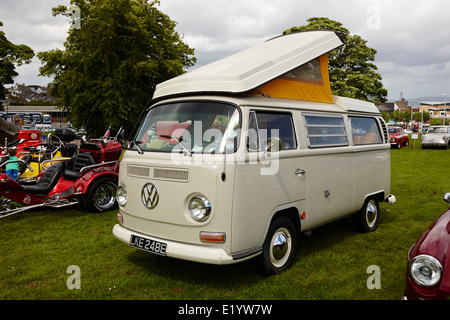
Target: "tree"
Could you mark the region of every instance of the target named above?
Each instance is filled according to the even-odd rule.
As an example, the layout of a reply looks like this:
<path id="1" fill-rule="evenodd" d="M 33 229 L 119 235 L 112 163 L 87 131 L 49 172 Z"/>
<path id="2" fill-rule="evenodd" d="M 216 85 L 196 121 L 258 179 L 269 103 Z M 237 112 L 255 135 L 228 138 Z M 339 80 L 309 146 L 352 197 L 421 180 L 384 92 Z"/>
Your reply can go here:
<path id="1" fill-rule="evenodd" d="M 151 98 L 156 85 L 161 82 L 183 73 L 184 69 L 195 64 L 194 50 L 188 47 L 174 30 L 176 23 L 156 8 L 158 1 L 134 0 L 104 0 L 100 1 L 82 0 L 71 0 L 72 9 L 63 6 L 53 7 L 53 15 L 70 15 L 77 9 L 78 16 L 73 16 L 78 27 L 71 28 L 64 44 L 65 50 L 56 49 L 46 52 L 39 52 L 38 56 L 43 64 L 39 75 L 55 77 L 50 86 L 50 93 L 56 97 L 60 105 L 77 128 L 85 126 L 88 131 L 96 135 L 104 133 L 109 126 L 116 130 L 122 127 L 130 131 L 147 103 Z"/>
<path id="2" fill-rule="evenodd" d="M 430 115 L 429 112 L 425 111 L 421 112 L 414 112 L 412 118 L 413 116 L 413 120 L 417 122 L 425 122 L 429 120 L 430 119 Z"/>
<path id="3" fill-rule="evenodd" d="M 25 45 L 16 45 L 9 41 L 3 31 L 0 31 L 0 100 L 6 99 L 5 98 L 5 85 L 14 83 L 13 79 L 18 75 L 15 69 L 15 65 L 19 66 L 25 63 L 30 63 L 32 58 L 34 57 L 34 51 L 29 47 Z M 1 101 L 0 101 L 0 110 L 4 110 Z M 0 20 L 0 27 L 4 25 Z"/>
<path id="4" fill-rule="evenodd" d="M 386 123 L 387 122 L 390 120 L 391 120 L 391 115 L 388 113 L 384 111 L 381 112 L 382 117 Z"/>
<path id="5" fill-rule="evenodd" d="M 308 24 L 297 27 L 293 27 L 283 32 L 285 34 L 301 31 L 314 30 L 331 30 L 336 31 L 346 44 L 329 53 L 329 64 L 330 82 L 332 93 L 335 95 L 359 99 L 373 102 L 376 104 L 384 103 L 387 99 L 387 90 L 383 87 L 381 75 L 376 72 L 377 68 L 375 64 L 372 63 L 375 59 L 376 50 L 371 48 L 366 45 L 367 41 L 356 35 L 350 35 L 350 32 L 339 22 L 324 18 L 313 17 L 308 19 Z"/>
<path id="6" fill-rule="evenodd" d="M 444 120 L 440 118 L 432 118 L 430 122 L 430 126 L 440 125 L 444 125 Z M 447 120 L 445 120 L 445 125 L 448 125 L 449 123 L 449 121 Z"/>

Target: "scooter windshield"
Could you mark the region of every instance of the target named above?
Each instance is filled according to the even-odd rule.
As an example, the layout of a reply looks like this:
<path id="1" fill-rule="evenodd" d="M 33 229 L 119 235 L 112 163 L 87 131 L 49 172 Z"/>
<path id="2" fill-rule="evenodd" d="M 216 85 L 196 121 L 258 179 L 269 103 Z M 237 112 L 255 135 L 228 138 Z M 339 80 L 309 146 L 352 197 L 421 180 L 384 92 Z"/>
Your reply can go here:
<path id="1" fill-rule="evenodd" d="M 197 101 L 193 102 L 184 102 L 158 105 L 149 110 L 139 129 L 131 149 L 135 149 L 141 152 L 181 152 L 186 154 L 201 153 L 232 153 L 237 150 L 239 141 L 240 125 L 240 114 L 237 108 L 233 105 L 224 103 L 207 101 Z"/>

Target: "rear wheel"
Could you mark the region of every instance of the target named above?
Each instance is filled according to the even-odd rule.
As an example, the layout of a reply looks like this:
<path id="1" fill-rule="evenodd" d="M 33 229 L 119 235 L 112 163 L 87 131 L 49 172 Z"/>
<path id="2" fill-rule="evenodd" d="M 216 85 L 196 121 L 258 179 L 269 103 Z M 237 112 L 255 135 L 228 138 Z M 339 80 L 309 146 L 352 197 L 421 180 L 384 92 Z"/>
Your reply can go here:
<path id="1" fill-rule="evenodd" d="M 87 209 L 92 212 L 103 212 L 112 210 L 117 206 L 116 197 L 117 183 L 115 178 L 109 177 L 104 177 L 106 178 L 101 178 L 93 183 L 88 192 L 85 198 L 85 204 Z"/>
<path id="2" fill-rule="evenodd" d="M 273 221 L 269 228 L 269 229 L 263 248 L 263 252 L 261 256 L 263 272 L 269 275 L 278 274 L 286 270 L 291 266 L 295 253 L 297 242 L 297 232 L 295 226 L 289 218 L 282 216 Z"/>
<path id="3" fill-rule="evenodd" d="M 366 199 L 366 200 L 361 210 L 353 216 L 355 229 L 359 232 L 367 233 L 375 231 L 377 229 L 379 221 L 379 201 L 374 197 Z"/>

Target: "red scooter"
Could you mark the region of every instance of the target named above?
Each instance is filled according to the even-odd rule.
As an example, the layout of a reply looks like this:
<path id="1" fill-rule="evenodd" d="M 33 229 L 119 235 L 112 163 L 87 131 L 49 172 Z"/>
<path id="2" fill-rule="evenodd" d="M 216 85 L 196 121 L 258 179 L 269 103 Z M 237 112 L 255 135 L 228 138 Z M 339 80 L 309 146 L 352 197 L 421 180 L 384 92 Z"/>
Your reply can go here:
<path id="1" fill-rule="evenodd" d="M 98 139 L 87 143 L 83 143 L 79 148 L 79 153 L 69 159 L 65 159 L 55 163 L 48 167 L 43 163 L 44 170 L 39 176 L 36 183 L 32 185 L 23 185 L 12 179 L 5 173 L 0 173 L 0 218 L 34 208 L 43 207 L 50 207 L 57 208 L 82 203 L 90 212 L 102 212 L 112 210 L 116 205 L 115 193 L 117 188 L 119 161 L 122 151 L 122 146 L 117 140 Z M 11 161 L 5 161 L 1 166 L 5 165 Z"/>

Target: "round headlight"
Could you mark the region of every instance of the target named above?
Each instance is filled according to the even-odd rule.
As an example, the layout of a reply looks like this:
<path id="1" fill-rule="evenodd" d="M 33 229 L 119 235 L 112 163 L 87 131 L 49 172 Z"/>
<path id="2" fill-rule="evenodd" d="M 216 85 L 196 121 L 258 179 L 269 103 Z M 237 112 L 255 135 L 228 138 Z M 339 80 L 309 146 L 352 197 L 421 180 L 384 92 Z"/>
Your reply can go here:
<path id="1" fill-rule="evenodd" d="M 124 186 L 120 186 L 117 188 L 116 195 L 116 199 L 119 205 L 122 206 L 126 205 L 127 201 L 127 190 Z"/>
<path id="2" fill-rule="evenodd" d="M 209 216 L 211 212 L 211 205 L 209 201 L 209 200 L 204 197 L 200 196 L 194 196 L 189 202 L 189 212 L 192 218 L 197 221 L 201 222 L 206 220 Z"/>
<path id="3" fill-rule="evenodd" d="M 410 263 L 410 275 L 413 280 L 418 284 L 425 287 L 430 287 L 434 286 L 438 284 L 441 278 L 443 268 L 440 262 L 435 258 L 431 256 L 427 255 L 420 255 L 413 258 Z"/>

